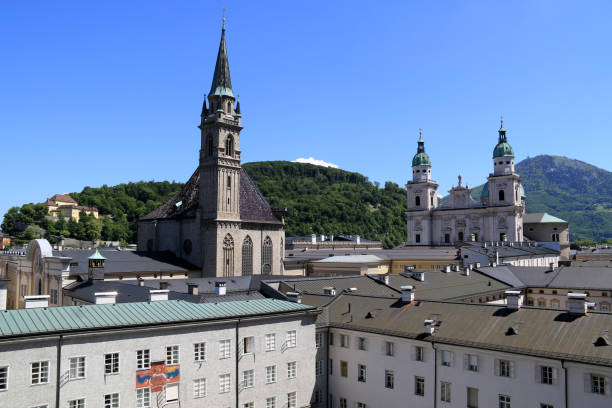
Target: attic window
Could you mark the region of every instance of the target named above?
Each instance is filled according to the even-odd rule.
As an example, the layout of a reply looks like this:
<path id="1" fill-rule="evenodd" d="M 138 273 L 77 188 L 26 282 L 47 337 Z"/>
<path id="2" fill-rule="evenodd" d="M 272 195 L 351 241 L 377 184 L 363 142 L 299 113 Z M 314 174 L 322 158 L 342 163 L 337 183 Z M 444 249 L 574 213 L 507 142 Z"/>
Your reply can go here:
<path id="1" fill-rule="evenodd" d="M 518 335 L 518 329 L 516 329 L 513 327 L 509 327 L 506 332 L 505 335 L 509 336 L 512 335 Z"/>
<path id="2" fill-rule="evenodd" d="M 609 340 L 606 337 L 602 336 L 601 336 L 597 338 L 597 339 L 594 343 L 594 344 L 596 347 L 609 346 L 610 344 Z"/>

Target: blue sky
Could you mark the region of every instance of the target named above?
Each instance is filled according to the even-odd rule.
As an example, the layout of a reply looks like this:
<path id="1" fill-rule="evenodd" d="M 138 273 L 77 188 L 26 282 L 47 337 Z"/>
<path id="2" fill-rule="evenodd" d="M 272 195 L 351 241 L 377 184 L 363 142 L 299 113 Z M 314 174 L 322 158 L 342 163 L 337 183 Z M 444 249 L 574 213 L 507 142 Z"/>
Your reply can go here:
<path id="1" fill-rule="evenodd" d="M 220 34 L 221 10 L 226 6 L 228 51 L 234 91 L 240 94 L 244 128 L 242 135 L 243 162 L 313 157 L 368 176 L 372 180 L 405 183 L 411 174 L 410 163 L 421 127 L 433 165 L 432 173 L 443 194 L 455 183 L 459 172 L 469 186 L 481 184 L 492 169 L 491 157 L 501 114 L 518 160 L 540 154 L 565 155 L 610 170 L 612 77 L 611 28 L 612 1 L 401 1 L 393 2 L 351 1 L 120 1 L 7 1 L 0 3 L 0 135 L 4 178 L 0 182 L 0 215 L 13 205 L 41 201 L 55 193 L 80 191 L 83 187 L 151 179 L 186 181 L 197 165 L 199 142 L 198 124 L 202 95 L 210 86 Z"/>

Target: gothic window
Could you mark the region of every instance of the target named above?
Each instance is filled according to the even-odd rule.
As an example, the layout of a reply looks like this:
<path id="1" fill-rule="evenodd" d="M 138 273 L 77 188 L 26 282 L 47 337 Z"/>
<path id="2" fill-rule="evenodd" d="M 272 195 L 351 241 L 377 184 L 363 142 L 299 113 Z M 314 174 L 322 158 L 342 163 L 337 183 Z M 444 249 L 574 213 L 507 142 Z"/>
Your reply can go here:
<path id="1" fill-rule="evenodd" d="M 227 188 L 230 189 L 231 189 L 231 187 L 232 181 L 231 176 L 228 175 L 227 178 Z"/>
<path id="2" fill-rule="evenodd" d="M 37 284 L 38 291 L 37 289 L 38 295 L 42 295 L 43 290 L 42 289 L 42 282 L 41 278 L 39 278 Z"/>
<path id="3" fill-rule="evenodd" d="M 208 156 L 213 156 L 213 138 L 212 134 L 208 134 L 207 137 L 207 143 L 206 152 Z"/>
<path id="4" fill-rule="evenodd" d="M 263 242 L 262 255 L 262 274 L 271 274 L 272 270 L 272 259 L 273 245 L 271 240 L 268 235 Z"/>
<path id="5" fill-rule="evenodd" d="M 253 275 L 253 243 L 250 237 L 248 235 L 244 240 L 242 247 L 242 276 Z"/>
<path id="6" fill-rule="evenodd" d="M 430 198 L 430 204 L 433 208 L 434 204 L 434 199 L 433 194 Z"/>
<path id="7" fill-rule="evenodd" d="M 415 206 L 418 206 L 416 207 L 420 206 L 420 196 L 416 196 L 415 201 Z"/>
<path id="8" fill-rule="evenodd" d="M 229 156 L 233 156 L 234 154 L 234 141 L 232 136 L 231 135 L 227 137 L 225 144 L 225 154 Z"/>
<path id="9" fill-rule="evenodd" d="M 223 244 L 223 276 L 234 276 L 234 242 L 232 236 L 229 234 L 227 234 L 224 239 Z"/>
<path id="10" fill-rule="evenodd" d="M 231 113 L 232 111 L 232 104 L 230 100 L 227 104 L 227 109 L 228 113 Z"/>
<path id="11" fill-rule="evenodd" d="M 504 190 L 500 190 L 499 193 L 499 201 L 504 201 L 505 199 L 505 195 Z"/>

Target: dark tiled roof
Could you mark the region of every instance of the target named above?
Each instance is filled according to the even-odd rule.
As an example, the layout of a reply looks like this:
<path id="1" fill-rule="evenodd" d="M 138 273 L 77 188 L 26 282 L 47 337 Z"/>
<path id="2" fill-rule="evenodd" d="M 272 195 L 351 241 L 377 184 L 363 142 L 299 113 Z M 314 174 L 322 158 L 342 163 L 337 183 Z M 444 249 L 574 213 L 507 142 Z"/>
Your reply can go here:
<path id="1" fill-rule="evenodd" d="M 198 292 L 202 294 L 215 292 L 215 282 L 225 282 L 227 293 L 240 293 L 256 291 L 260 290 L 260 282 L 263 280 L 273 280 L 282 278 L 282 276 L 266 275 L 254 275 L 250 276 L 220 277 L 192 278 L 175 278 L 164 280 L 168 285 L 169 290 L 178 292 L 187 293 L 188 283 L 198 284 Z M 160 279 L 143 279 L 144 285 L 151 289 L 159 289 L 159 285 Z M 129 284 L 137 285 L 137 281 L 133 280 L 131 281 L 123 281 Z"/>
<path id="2" fill-rule="evenodd" d="M 513 311 L 504 306 L 496 305 L 457 303 L 434 301 L 415 301 L 408 304 L 395 299 L 363 296 L 355 294 L 343 294 L 330 305 L 327 320 L 332 327 L 336 327 L 429 341 L 434 341 L 439 344 L 449 344 L 536 356 L 570 360 L 612 366 L 612 347 L 598 347 L 594 344 L 597 338 L 612 326 L 612 314 L 592 312 L 585 316 L 573 316 L 566 311 L 523 307 L 519 310 Z M 433 319 L 437 321 L 435 334 L 429 335 L 425 333 L 424 324 L 425 319 Z M 518 325 L 518 335 L 506 335 L 507 329 Z"/>
<path id="3" fill-rule="evenodd" d="M 139 220 L 171 219 L 175 218 L 194 217 L 199 204 L 200 172 L 196 170 L 178 194 L 173 197 L 150 213 Z M 243 168 L 240 171 L 240 217 L 242 221 L 261 222 L 268 223 L 281 224 L 281 221 L 274 215 L 270 206 L 257 187 Z"/>

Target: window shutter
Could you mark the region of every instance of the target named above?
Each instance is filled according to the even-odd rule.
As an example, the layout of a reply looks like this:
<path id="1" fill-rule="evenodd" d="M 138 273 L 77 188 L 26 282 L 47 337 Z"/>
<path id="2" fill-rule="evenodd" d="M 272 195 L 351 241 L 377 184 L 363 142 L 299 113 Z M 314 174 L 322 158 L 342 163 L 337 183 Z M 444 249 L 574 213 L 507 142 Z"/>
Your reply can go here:
<path id="1" fill-rule="evenodd" d="M 589 373 L 585 373 L 584 376 L 584 389 L 585 393 L 591 393 L 591 377 Z"/>
<path id="2" fill-rule="evenodd" d="M 170 384 L 166 386 L 166 400 L 167 402 L 176 401 L 179 399 L 178 384 Z"/>
<path id="3" fill-rule="evenodd" d="M 558 385 L 558 370 L 557 368 L 553 368 L 552 371 L 553 381 L 553 385 Z"/>
<path id="4" fill-rule="evenodd" d="M 512 361 L 510 361 L 509 364 L 510 374 L 510 378 L 516 378 L 515 363 Z"/>
<path id="5" fill-rule="evenodd" d="M 468 354 L 464 354 L 463 359 L 463 369 L 467 371 L 469 367 L 469 356 Z"/>
<path id="6" fill-rule="evenodd" d="M 494 362 L 494 375 L 499 376 L 500 374 L 500 364 L 499 359 L 495 359 Z"/>

